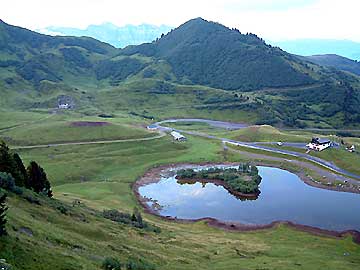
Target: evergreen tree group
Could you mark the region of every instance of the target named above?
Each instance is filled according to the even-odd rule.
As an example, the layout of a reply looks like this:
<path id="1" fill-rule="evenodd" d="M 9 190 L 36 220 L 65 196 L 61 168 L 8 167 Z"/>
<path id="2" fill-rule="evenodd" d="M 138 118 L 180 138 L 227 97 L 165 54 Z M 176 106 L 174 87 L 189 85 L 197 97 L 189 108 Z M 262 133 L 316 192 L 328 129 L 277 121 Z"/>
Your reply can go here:
<path id="1" fill-rule="evenodd" d="M 8 147 L 4 142 L 0 142 L 0 172 L 7 173 L 13 177 L 15 186 L 20 187 L 24 187 L 38 193 L 42 193 L 50 197 L 52 197 L 51 185 L 43 168 L 34 161 L 31 161 L 29 165 L 26 169 L 20 157 L 17 153 L 12 153 Z"/>

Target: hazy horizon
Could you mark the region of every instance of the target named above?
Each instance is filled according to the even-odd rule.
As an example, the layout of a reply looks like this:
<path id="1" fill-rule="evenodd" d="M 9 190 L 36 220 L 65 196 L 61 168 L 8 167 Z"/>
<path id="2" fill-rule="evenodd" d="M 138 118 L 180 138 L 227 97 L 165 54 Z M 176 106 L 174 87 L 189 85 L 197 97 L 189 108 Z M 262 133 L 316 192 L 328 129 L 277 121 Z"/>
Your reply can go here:
<path id="1" fill-rule="evenodd" d="M 135 25 L 148 24 L 157 26 L 166 25 L 174 28 L 191 19 L 201 17 L 207 20 L 221 23 L 230 28 L 237 28 L 242 32 L 253 32 L 266 40 L 281 41 L 299 39 L 325 39 L 348 40 L 360 42 L 360 33 L 354 26 L 358 24 L 357 16 L 360 9 L 360 2 L 353 0 L 336 1 L 314 0 L 296 0 L 292 1 L 280 0 L 213 0 L 207 1 L 203 0 L 193 1 L 188 0 L 176 1 L 155 0 L 151 2 L 143 0 L 124 1 L 108 0 L 101 1 L 89 0 L 72 1 L 68 0 L 60 1 L 51 1 L 37 0 L 31 1 L 11 0 L 3 0 L 0 12 L 0 18 L 10 24 L 34 30 L 42 29 L 53 26 L 58 27 L 70 27 L 80 29 L 84 29 L 90 25 L 98 25 L 104 23 L 110 23 L 120 27 L 127 25 Z"/>

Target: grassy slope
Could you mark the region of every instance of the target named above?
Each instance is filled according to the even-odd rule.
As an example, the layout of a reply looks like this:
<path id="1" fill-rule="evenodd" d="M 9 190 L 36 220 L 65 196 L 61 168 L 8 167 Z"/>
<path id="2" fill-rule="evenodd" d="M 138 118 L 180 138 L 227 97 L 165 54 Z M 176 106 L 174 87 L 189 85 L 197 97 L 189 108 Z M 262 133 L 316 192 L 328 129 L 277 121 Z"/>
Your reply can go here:
<path id="1" fill-rule="evenodd" d="M 297 142 L 309 142 L 314 134 L 309 133 L 305 132 L 296 132 L 282 131 L 275 128 L 267 125 L 261 126 L 253 126 L 243 129 L 234 131 L 226 132 L 225 135 L 232 139 L 235 139 L 240 141 L 251 142 L 274 142 L 278 141 Z"/>
<path id="2" fill-rule="evenodd" d="M 226 232 L 209 227 L 202 222 L 194 224 L 182 224 L 163 221 L 150 216 L 150 221 L 161 227 L 162 231 L 159 235 L 148 233 L 109 221 L 93 215 L 81 207 L 71 208 L 67 215 L 62 214 L 53 206 L 49 206 L 43 201 L 41 207 L 29 203 L 22 199 L 11 197 L 10 202 L 9 221 L 12 225 L 9 237 L 0 242 L 0 256 L 19 269 L 99 269 L 104 257 L 113 256 L 125 261 L 130 257 L 143 258 L 157 265 L 157 269 L 194 269 L 195 265 L 197 269 L 260 269 L 294 269 L 355 269 L 360 263 L 360 251 L 359 246 L 353 243 L 350 238 L 340 240 L 315 236 L 282 226 L 276 229 L 257 232 L 241 233 Z M 32 237 L 20 231 L 25 227 L 30 227 L 33 233 Z M 349 252 L 350 256 L 343 256 L 345 252 Z"/>
<path id="3" fill-rule="evenodd" d="M 276 229 L 246 233 L 231 233 L 209 227 L 202 222 L 191 224 L 182 224 L 164 221 L 153 216 L 145 215 L 146 218 L 162 228 L 162 234 L 145 233 L 125 226 L 119 225 L 92 215 L 86 209 L 72 208 L 69 215 L 64 215 L 52 207 L 34 205 L 12 196 L 10 200 L 9 223 L 10 238 L 0 243 L 0 257 L 5 258 L 20 269 L 98 269 L 104 257 L 114 256 L 124 260 L 130 256 L 142 257 L 158 265 L 158 269 L 193 269 L 195 265 L 199 269 L 267 269 L 291 269 L 295 267 L 301 269 L 353 269 L 360 265 L 360 247 L 352 242 L 350 238 L 339 240 L 326 237 L 315 236 L 282 226 Z M 211 141 L 190 136 L 188 143 L 173 143 L 168 137 L 153 142 L 116 144 L 109 146 L 76 146 L 57 148 L 25 150 L 20 153 L 26 160 L 36 159 L 44 166 L 55 188 L 55 195 L 62 200 L 71 202 L 75 198 L 79 198 L 87 205 L 100 210 L 104 208 L 115 208 L 130 212 L 137 203 L 131 191 L 130 184 L 147 169 L 155 165 L 174 162 L 222 161 L 224 157 L 219 144 Z M 32 228 L 33 236 L 28 236 L 18 230 L 23 227 Z M 233 154 L 230 160 L 239 160 L 244 157 Z M 81 182 L 81 175 L 88 175 L 88 181 Z M 350 256 L 344 256 L 344 252 L 349 252 Z M 109 182 L 104 182 L 105 177 Z"/>
<path id="4" fill-rule="evenodd" d="M 196 86 L 173 84 L 168 84 L 170 90 L 163 92 L 159 91 L 160 86 L 158 85 L 161 81 L 150 79 L 137 80 L 134 78 L 130 78 L 115 88 L 105 87 L 98 91 L 96 100 L 94 102 L 95 106 L 104 110 L 109 113 L 122 111 L 123 112 L 134 112 L 152 118 L 159 119 L 163 119 L 175 117 L 180 118 L 187 118 L 194 117 L 224 120 L 254 122 L 258 119 L 256 112 L 251 112 L 238 109 L 249 102 L 234 97 L 232 91 L 227 91 L 201 86 Z"/>
<path id="5" fill-rule="evenodd" d="M 323 159 L 332 162 L 338 166 L 339 167 L 354 173 L 359 174 L 360 174 L 360 156 L 359 152 L 351 153 L 346 150 L 341 145 L 341 149 L 332 148 L 324 150 L 320 152 L 315 151 L 311 151 L 309 154 Z M 281 149 L 285 149 L 297 152 L 301 152 L 303 153 L 307 150 L 303 149 L 301 149 L 294 147 L 286 147 L 274 145 L 272 147 Z"/>
<path id="6" fill-rule="evenodd" d="M 113 124 L 105 124 L 101 126 L 75 126 L 72 121 L 57 121 L 50 123 L 40 123 L 19 129 L 15 129 L 1 134 L 5 139 L 10 145 L 31 145 L 52 143 L 67 142 L 88 141 L 120 139 L 130 139 L 148 137 L 153 136 L 153 134 L 142 129 L 125 125 Z"/>
<path id="7" fill-rule="evenodd" d="M 0 111 L 0 132 L 2 132 L 2 129 L 10 128 L 11 127 L 18 126 L 26 124 L 29 124 L 42 119 L 48 115 L 43 113 L 38 112 L 34 112 L 8 111 Z"/>
<path id="8" fill-rule="evenodd" d="M 172 128 L 190 131 L 197 131 L 219 136 L 222 137 L 241 141 L 246 142 L 274 142 L 278 141 L 295 142 L 309 142 L 313 136 L 321 136 L 319 135 L 308 132 L 302 131 L 290 131 L 280 130 L 271 126 L 267 125 L 257 125 L 238 130 L 226 130 L 221 128 L 213 127 L 205 123 L 187 122 L 179 122 L 175 123 L 165 123 L 164 125 Z"/>

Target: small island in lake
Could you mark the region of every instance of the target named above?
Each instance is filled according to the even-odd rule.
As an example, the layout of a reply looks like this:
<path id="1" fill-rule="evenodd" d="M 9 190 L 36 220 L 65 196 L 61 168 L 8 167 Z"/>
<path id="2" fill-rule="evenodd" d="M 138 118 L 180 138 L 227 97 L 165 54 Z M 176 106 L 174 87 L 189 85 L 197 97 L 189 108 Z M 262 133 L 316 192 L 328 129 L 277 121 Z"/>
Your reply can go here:
<path id="1" fill-rule="evenodd" d="M 195 182 L 210 182 L 224 186 L 229 192 L 237 196 L 244 196 L 248 197 L 255 196 L 257 197 L 260 193 L 259 186 L 261 182 L 261 176 L 259 175 L 257 167 L 247 163 L 243 163 L 245 164 L 240 164 L 238 168 L 221 168 L 215 167 L 196 171 L 193 169 L 184 169 L 177 171 L 177 175 L 176 177 L 180 183 L 189 183 L 189 180 Z"/>

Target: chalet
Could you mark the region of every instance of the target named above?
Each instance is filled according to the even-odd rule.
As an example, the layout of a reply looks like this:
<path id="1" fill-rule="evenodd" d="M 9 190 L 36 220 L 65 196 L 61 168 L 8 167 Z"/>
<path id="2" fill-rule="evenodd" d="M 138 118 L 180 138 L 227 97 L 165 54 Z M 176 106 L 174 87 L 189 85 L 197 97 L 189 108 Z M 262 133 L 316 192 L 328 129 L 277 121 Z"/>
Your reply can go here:
<path id="1" fill-rule="evenodd" d="M 58 108 L 61 109 L 69 109 L 70 107 L 71 106 L 67 103 L 62 103 L 58 105 Z"/>
<path id="2" fill-rule="evenodd" d="M 313 138 L 310 143 L 305 146 L 309 147 L 307 148 L 311 150 L 321 151 L 325 149 L 330 147 L 332 144 L 332 142 L 331 141 L 327 139 L 317 138 Z"/>
<path id="3" fill-rule="evenodd" d="M 186 141 L 186 137 L 184 136 L 178 132 L 174 131 L 173 131 L 170 133 L 174 140 L 179 141 Z"/>

